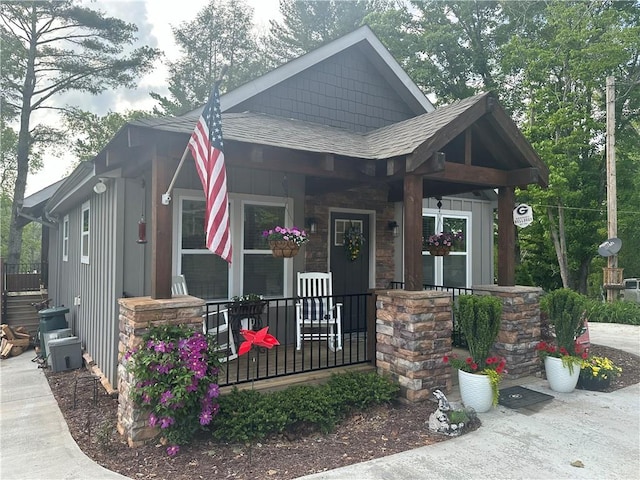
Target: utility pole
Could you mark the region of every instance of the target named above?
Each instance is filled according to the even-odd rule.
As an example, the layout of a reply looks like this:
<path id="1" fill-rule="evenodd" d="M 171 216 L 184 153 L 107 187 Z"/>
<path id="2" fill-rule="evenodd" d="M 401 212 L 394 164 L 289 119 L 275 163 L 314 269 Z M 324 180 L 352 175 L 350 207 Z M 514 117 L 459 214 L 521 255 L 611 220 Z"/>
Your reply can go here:
<path id="1" fill-rule="evenodd" d="M 615 80 L 613 76 L 607 76 L 606 81 L 606 155 L 607 179 L 607 215 L 608 237 L 613 238 L 617 237 L 617 202 L 616 179 L 615 142 Z M 618 260 L 617 253 L 607 257 L 607 266 L 608 278 L 605 278 L 605 288 L 607 288 L 607 301 L 612 302 L 616 299 L 617 293 L 616 284 L 622 284 L 622 276 L 618 269 Z"/>

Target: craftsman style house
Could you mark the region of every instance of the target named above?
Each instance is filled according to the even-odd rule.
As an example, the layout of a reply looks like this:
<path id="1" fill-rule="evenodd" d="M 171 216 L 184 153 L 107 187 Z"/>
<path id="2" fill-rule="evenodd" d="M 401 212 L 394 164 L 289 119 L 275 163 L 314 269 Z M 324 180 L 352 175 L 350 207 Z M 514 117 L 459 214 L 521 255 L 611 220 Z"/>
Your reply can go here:
<path id="1" fill-rule="evenodd" d="M 200 114 L 200 109 L 182 116 L 145 119 L 126 124 L 93 161 L 81 164 L 53 194 L 45 208 L 47 217 L 58 222 L 49 239 L 49 294 L 57 305 L 70 305 L 69 325 L 112 384 L 116 383 L 119 339 L 119 297 L 171 298 L 171 278 L 182 273 L 191 295 L 216 302 L 238 295 L 257 292 L 269 299 L 294 298 L 296 272 L 307 271 L 332 272 L 334 295 L 359 295 L 393 284 L 415 290 L 427 284 L 467 287 L 477 284 L 494 284 L 495 273 L 501 285 L 513 283 L 513 224 L 511 219 L 515 187 L 547 183 L 548 170 L 490 92 L 435 109 L 368 28 L 363 27 L 221 96 L 222 120 L 229 195 L 233 259 L 230 265 L 204 249 L 204 194 L 189 154 L 171 193 L 169 206 L 161 203 Z M 277 225 L 306 227 L 310 240 L 294 258 L 275 258 L 260 233 Z M 422 238 L 444 230 L 461 230 L 465 240 L 448 256 L 432 256 L 422 247 Z M 354 260 L 344 253 L 344 230 L 355 225 L 365 238 L 361 253 Z M 499 245 L 502 258 L 497 273 L 493 267 L 493 222 L 496 208 L 499 216 Z"/>

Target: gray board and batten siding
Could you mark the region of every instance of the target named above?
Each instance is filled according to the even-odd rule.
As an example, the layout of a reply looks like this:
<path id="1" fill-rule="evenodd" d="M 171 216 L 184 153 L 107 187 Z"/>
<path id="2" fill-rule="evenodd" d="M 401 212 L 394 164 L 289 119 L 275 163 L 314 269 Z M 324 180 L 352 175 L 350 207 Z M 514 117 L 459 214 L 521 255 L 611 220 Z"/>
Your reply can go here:
<path id="1" fill-rule="evenodd" d="M 83 349 L 90 354 L 114 387 L 117 385 L 117 368 L 119 315 L 117 299 L 121 297 L 123 290 L 125 210 L 125 183 L 131 183 L 123 179 L 109 179 L 106 191 L 100 195 L 91 192 L 85 200 L 60 215 L 58 231 L 50 239 L 50 258 L 56 258 L 50 276 L 50 296 L 60 304 L 70 308 L 67 319 L 73 334 L 79 337 Z M 81 226 L 83 205 L 89 202 L 89 263 L 81 262 Z M 68 259 L 62 260 L 62 223 L 65 215 L 69 216 L 69 236 Z"/>

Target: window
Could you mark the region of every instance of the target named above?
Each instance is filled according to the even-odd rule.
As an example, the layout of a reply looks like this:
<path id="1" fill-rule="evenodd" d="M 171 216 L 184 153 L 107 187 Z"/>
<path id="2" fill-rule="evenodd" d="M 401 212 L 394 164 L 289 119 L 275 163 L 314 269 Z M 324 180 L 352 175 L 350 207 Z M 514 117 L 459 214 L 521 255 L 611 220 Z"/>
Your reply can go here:
<path id="1" fill-rule="evenodd" d="M 179 272 L 184 275 L 187 285 L 190 294 L 204 299 L 227 298 L 229 289 L 229 270 L 227 262 L 220 257 L 211 253 L 206 247 L 206 240 L 204 228 L 205 222 L 205 203 L 203 199 L 191 197 L 180 197 L 180 203 L 178 238 Z"/>
<path id="2" fill-rule="evenodd" d="M 344 235 L 348 228 L 352 228 L 361 233 L 363 232 L 363 221 L 361 220 L 339 219 L 335 219 L 334 232 L 334 246 L 344 246 Z"/>
<path id="3" fill-rule="evenodd" d="M 205 203 L 202 195 L 195 192 L 181 194 L 176 205 L 180 208 L 175 212 L 177 234 L 176 247 L 176 272 L 184 275 L 190 294 L 207 300 L 226 299 L 236 295 L 255 293 L 273 297 L 284 296 L 290 281 L 290 259 L 286 259 L 273 257 L 266 239 L 262 237 L 262 232 L 278 225 L 291 226 L 287 221 L 286 201 L 274 201 L 269 197 L 230 195 L 231 236 L 233 245 L 233 261 L 231 265 L 206 249 L 204 228 L 205 210 Z"/>
<path id="4" fill-rule="evenodd" d="M 431 256 L 427 250 L 423 251 L 423 282 L 428 285 L 440 285 L 452 287 L 468 287 L 470 282 L 470 237 L 471 214 L 466 212 L 446 213 L 440 213 L 425 209 L 423 213 L 423 238 L 442 231 L 455 232 L 462 231 L 463 239 L 461 243 L 453 248 L 449 254 L 444 256 Z"/>
<path id="5" fill-rule="evenodd" d="M 69 216 L 65 215 L 63 219 L 62 238 L 62 261 L 68 261 L 69 245 Z"/>
<path id="6" fill-rule="evenodd" d="M 279 204 L 265 204 L 243 202 L 243 213 L 242 255 L 243 261 L 242 284 L 242 294 L 256 293 L 268 296 L 284 296 L 285 259 L 273 257 L 267 241 L 262 235 L 263 231 L 279 226 L 288 226 L 285 220 L 286 216 L 285 205 Z"/>
<path id="7" fill-rule="evenodd" d="M 88 264 L 89 262 L 89 246 L 90 224 L 90 211 L 89 202 L 87 202 L 82 205 L 81 218 L 81 237 L 80 241 L 81 247 L 81 263 Z"/>

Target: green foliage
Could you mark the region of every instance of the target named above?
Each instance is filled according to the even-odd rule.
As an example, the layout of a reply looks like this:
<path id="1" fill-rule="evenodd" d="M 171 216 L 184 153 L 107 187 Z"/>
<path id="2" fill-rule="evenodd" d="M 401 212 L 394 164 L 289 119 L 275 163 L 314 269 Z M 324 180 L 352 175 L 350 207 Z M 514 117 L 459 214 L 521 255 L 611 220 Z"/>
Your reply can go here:
<path id="1" fill-rule="evenodd" d="M 569 289 L 562 288 L 554 291 L 544 296 L 541 300 L 541 309 L 548 315 L 550 322 L 554 327 L 555 331 L 557 345 L 559 349 L 564 349 L 572 356 L 576 355 L 575 344 L 575 339 L 579 334 L 583 326 L 585 316 L 586 302 L 586 298 L 578 293 Z"/>
<path id="2" fill-rule="evenodd" d="M 481 371 L 486 365 L 486 360 L 498 334 L 501 324 L 502 302 L 499 298 L 488 295 L 462 295 L 457 298 L 457 303 L 454 307 L 456 320 L 467 341 L 471 356 L 478 364 Z"/>
<path id="3" fill-rule="evenodd" d="M 139 348 L 125 355 L 127 369 L 132 372 L 135 381 L 131 395 L 135 404 L 150 411 L 149 425 L 160 427 L 163 435 L 173 445 L 167 450 L 171 456 L 177 452 L 176 445 L 187 443 L 200 428 L 209 424 L 218 411 L 218 405 L 215 400 L 218 396 L 217 377 L 220 365 L 216 343 L 211 338 L 188 326 L 169 326 L 151 327 L 143 339 L 143 343 Z"/>
<path id="4" fill-rule="evenodd" d="M 612 303 L 593 300 L 589 300 L 586 304 L 587 317 L 589 322 L 601 322 L 625 324 L 636 325 L 640 325 L 640 304 L 633 302 L 622 301 L 610 302 Z"/>
<path id="5" fill-rule="evenodd" d="M 220 411 L 211 424 L 212 435 L 215 439 L 232 442 L 247 442 L 285 431 L 301 431 L 318 430 L 324 432 L 330 432 L 343 417 L 354 410 L 362 410 L 373 405 L 389 402 L 396 398 L 399 389 L 398 385 L 374 373 L 348 373 L 333 375 L 326 384 L 317 386 L 293 386 L 281 391 L 270 393 L 263 393 L 251 390 L 242 391 L 235 389 L 230 393 L 219 398 Z"/>
<path id="6" fill-rule="evenodd" d="M 208 98 L 214 83 L 219 77 L 223 66 L 229 67 L 220 86 L 223 92 L 234 88 L 266 71 L 263 60 L 260 55 L 257 41 L 252 31 L 253 10 L 244 1 L 210 0 L 199 12 L 194 20 L 181 23 L 178 27 L 172 27 L 174 39 L 183 54 L 177 61 L 168 63 L 169 72 L 168 85 L 170 96 L 166 97 L 154 92 L 150 96 L 160 103 L 153 111 L 158 114 L 180 115 L 204 104 Z"/>

